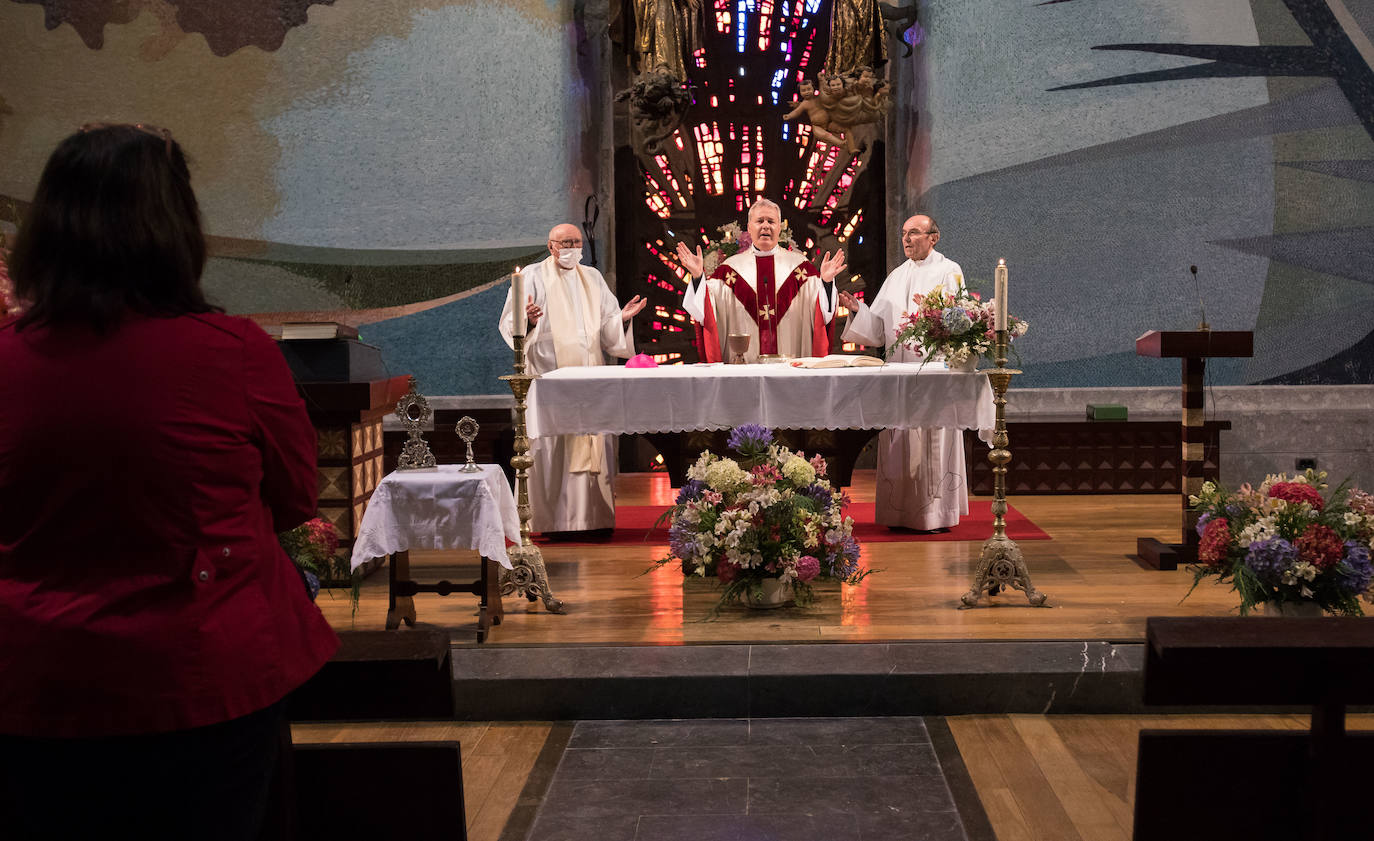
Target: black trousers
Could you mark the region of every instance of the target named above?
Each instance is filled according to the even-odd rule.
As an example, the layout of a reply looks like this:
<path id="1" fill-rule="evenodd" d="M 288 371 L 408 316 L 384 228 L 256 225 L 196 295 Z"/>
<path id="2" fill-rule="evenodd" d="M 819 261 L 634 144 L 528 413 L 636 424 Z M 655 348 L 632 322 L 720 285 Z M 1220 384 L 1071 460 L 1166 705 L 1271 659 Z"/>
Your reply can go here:
<path id="1" fill-rule="evenodd" d="M 233 720 L 200 728 L 155 734 L 95 739 L 38 739 L 0 735 L 0 838 L 28 841 L 93 838 L 204 839 L 215 841 L 249 841 L 278 836 L 279 805 L 268 804 L 280 796 L 279 770 L 283 759 L 289 759 L 289 740 L 284 703 Z"/>

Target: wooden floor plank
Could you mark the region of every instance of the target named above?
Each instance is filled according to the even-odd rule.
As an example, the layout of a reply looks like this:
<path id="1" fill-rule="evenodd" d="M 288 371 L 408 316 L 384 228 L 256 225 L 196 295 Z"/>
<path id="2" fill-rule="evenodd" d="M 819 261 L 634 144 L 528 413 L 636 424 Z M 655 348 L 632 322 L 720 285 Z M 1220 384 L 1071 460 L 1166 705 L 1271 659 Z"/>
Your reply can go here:
<path id="1" fill-rule="evenodd" d="M 522 723 L 514 726 L 495 725 L 489 733 L 499 731 L 500 754 L 495 754 L 484 751 L 481 756 L 500 756 L 505 760 L 492 780 L 491 788 L 469 821 L 469 841 L 497 841 L 518 801 L 550 730 L 548 723 Z"/>
<path id="2" fill-rule="evenodd" d="M 1018 805 L 1033 838 L 1048 841 L 1083 841 L 1072 819 L 1028 746 L 1023 740 L 1008 716 L 989 716 L 984 719 L 981 725 L 984 740 L 1001 772 L 1002 777 L 1012 785 Z"/>
<path id="3" fill-rule="evenodd" d="M 1106 841 L 1130 841 L 1130 831 L 1119 826 L 1115 816 L 1105 802 L 1108 793 L 1084 771 L 1074 753 L 1044 716 L 1017 715 L 1009 717 L 1015 732 L 1019 735 L 1081 837 Z"/>

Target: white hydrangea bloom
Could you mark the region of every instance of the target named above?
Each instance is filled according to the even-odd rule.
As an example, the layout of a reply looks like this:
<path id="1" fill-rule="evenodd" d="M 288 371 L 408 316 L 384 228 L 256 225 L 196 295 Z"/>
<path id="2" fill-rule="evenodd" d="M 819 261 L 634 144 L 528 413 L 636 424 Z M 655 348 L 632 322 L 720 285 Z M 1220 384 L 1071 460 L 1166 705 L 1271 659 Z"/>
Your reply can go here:
<path id="1" fill-rule="evenodd" d="M 815 469 L 804 459 L 793 456 L 784 461 L 782 467 L 782 472 L 785 477 L 796 486 L 801 487 L 810 485 L 816 478 Z"/>

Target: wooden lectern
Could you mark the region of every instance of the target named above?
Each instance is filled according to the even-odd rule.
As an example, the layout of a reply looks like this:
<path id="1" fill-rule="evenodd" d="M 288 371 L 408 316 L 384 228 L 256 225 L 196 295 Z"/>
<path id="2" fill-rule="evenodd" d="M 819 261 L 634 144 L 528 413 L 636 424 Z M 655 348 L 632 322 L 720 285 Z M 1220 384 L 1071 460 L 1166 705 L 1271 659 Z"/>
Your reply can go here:
<path id="1" fill-rule="evenodd" d="M 1137 538 L 1137 553 L 1148 565 L 1161 570 L 1175 570 L 1180 563 L 1189 564 L 1196 561 L 1199 538 L 1196 532 L 1197 514 L 1189 510 L 1189 496 L 1200 492 L 1203 482 L 1203 456 L 1206 437 L 1204 410 L 1205 405 L 1204 380 L 1206 359 L 1212 357 L 1247 358 L 1253 356 L 1253 333 L 1248 331 L 1218 331 L 1201 329 L 1193 331 L 1150 331 L 1136 340 L 1136 353 L 1141 356 L 1182 359 L 1182 446 L 1180 478 L 1182 518 L 1181 539 L 1178 544 L 1165 544 L 1153 538 Z"/>

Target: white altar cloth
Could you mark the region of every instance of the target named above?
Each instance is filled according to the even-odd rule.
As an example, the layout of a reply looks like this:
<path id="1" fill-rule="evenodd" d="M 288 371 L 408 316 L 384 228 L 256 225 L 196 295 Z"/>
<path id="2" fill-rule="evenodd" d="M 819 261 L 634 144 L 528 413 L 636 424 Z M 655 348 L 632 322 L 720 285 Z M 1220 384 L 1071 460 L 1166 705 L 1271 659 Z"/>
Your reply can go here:
<path id="1" fill-rule="evenodd" d="M 737 365 L 715 363 L 632 369 L 616 366 L 565 367 L 534 379 L 528 398 L 527 426 L 530 437 L 564 434 L 639 433 L 729 429 L 748 422 L 779 429 L 895 429 L 935 427 L 978 429 L 988 441 L 996 419 L 993 393 L 986 374 L 949 371 L 942 364 L 890 363 L 881 367 L 806 369 L 778 363 Z"/>
<path id="2" fill-rule="evenodd" d="M 354 570 L 369 560 L 412 549 L 472 549 L 510 569 L 505 540 L 520 542 L 519 519 L 515 499 L 500 467 L 483 464 L 480 472 L 465 473 L 460 465 L 441 465 L 435 468 L 392 472 L 385 476 L 370 499 L 350 559 Z"/>

